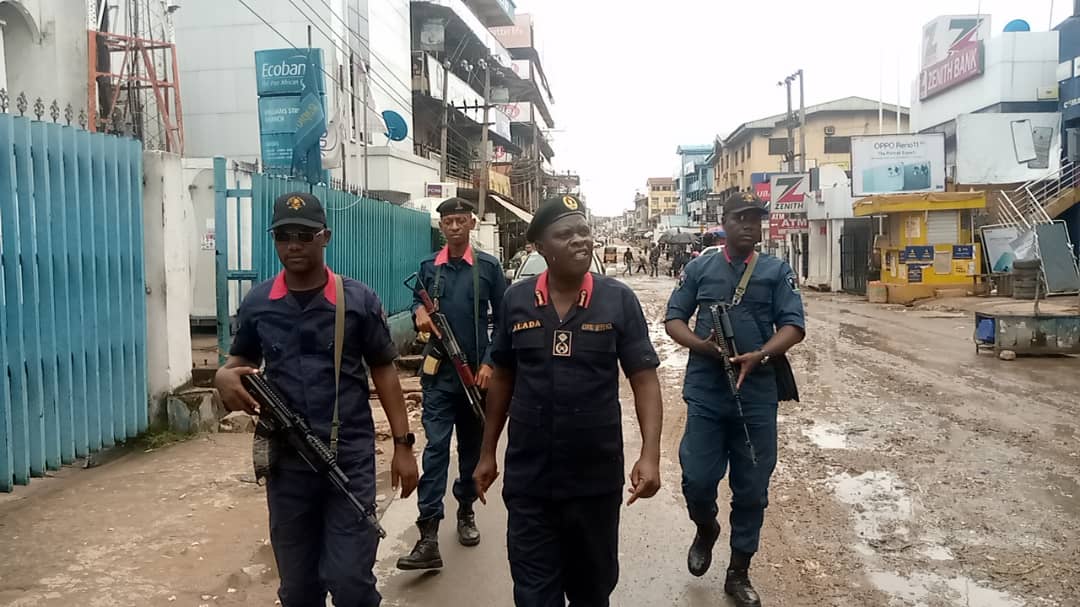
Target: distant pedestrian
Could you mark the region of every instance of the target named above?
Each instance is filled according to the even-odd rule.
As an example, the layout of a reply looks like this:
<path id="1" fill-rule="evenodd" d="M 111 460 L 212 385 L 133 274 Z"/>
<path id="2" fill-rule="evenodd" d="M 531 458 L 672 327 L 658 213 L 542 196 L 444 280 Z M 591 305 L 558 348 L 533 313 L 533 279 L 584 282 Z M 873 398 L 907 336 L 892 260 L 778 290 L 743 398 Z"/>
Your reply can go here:
<path id="1" fill-rule="evenodd" d="M 627 248 L 624 254 L 624 258 L 625 268 L 623 272 L 624 276 L 631 274 L 633 270 L 634 257 L 631 249 Z"/>
<path id="2" fill-rule="evenodd" d="M 661 254 L 659 245 L 653 244 L 650 250 L 649 256 L 650 266 L 650 274 L 653 278 L 658 276 L 659 262 Z"/>
<path id="3" fill-rule="evenodd" d="M 493 337 L 494 372 L 487 399 L 487 420 L 481 458 L 474 474 L 481 500 L 498 475 L 497 448 L 505 423 L 510 419 L 502 491 L 508 514 L 507 547 L 516 607 L 550 607 L 557 606 L 606 607 L 619 578 L 619 521 L 625 478 L 622 413 L 619 401 L 619 367 L 630 380 L 641 434 L 641 455 L 631 468 L 627 505 L 656 494 L 660 486 L 659 454 L 662 419 L 661 395 L 656 369 L 659 363 L 639 301 L 632 290 L 620 281 L 590 273 L 591 232 L 580 200 L 568 195 L 544 202 L 529 227 L 529 235 L 549 264 L 547 272 L 510 286 L 503 301 L 504 313 Z"/>
<path id="4" fill-rule="evenodd" d="M 636 258 L 637 262 L 637 268 L 634 273 L 648 273 L 647 261 L 647 257 L 645 251 L 639 250 Z"/>
<path id="5" fill-rule="evenodd" d="M 225 365 L 216 373 L 215 384 L 227 409 L 257 413 L 258 404 L 243 386 L 240 378 L 264 365 L 266 377 L 333 451 L 340 466 L 351 479 L 349 489 L 362 504 L 374 510 L 376 491 L 375 436 L 369 399 L 368 372 L 377 390 L 394 438 L 391 477 L 405 498 L 417 485 L 417 465 L 411 448 L 414 442 L 395 365 L 396 353 L 378 296 L 366 285 L 356 280 L 336 276 L 325 263 L 324 254 L 331 237 L 321 200 L 308 193 L 289 193 L 274 202 L 271 231 L 278 256 L 285 269 L 274 278 L 253 287 L 239 306 L 237 330 Z M 293 448 L 271 436 L 267 461 L 256 461 L 256 475 L 266 474 L 270 537 L 280 579 L 278 595 L 282 607 L 324 605 L 329 591 L 336 606 L 377 607 L 381 600 L 373 570 L 379 538 L 377 530 L 363 522 L 346 497 L 335 492 L 329 480 L 309 468 Z M 336 312 L 342 306 L 344 319 L 341 366 L 335 363 Z"/>

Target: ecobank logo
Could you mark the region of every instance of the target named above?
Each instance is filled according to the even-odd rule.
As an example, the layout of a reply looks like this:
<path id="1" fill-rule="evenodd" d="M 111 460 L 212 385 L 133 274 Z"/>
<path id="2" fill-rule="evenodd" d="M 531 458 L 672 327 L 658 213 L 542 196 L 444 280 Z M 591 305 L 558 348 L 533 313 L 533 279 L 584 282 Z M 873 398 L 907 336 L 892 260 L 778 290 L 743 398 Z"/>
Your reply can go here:
<path id="1" fill-rule="evenodd" d="M 255 52 L 258 96 L 300 95 L 306 93 L 305 87 L 307 82 L 313 80 L 317 89 L 314 93 L 323 93 L 323 78 L 306 79 L 308 69 L 322 70 L 322 49 L 312 49 L 310 57 L 307 50 L 301 51 L 294 49 L 274 49 Z"/>

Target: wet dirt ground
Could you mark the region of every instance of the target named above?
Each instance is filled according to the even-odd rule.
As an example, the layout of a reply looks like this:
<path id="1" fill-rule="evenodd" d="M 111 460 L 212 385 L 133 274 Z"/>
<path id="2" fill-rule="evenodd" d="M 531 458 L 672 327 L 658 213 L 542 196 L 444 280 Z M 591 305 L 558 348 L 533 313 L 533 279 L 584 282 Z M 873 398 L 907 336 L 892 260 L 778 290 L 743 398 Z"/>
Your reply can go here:
<path id="1" fill-rule="evenodd" d="M 790 354 L 799 379 L 803 402 L 781 404 L 780 463 L 774 476 L 761 548 L 751 573 L 767 605 L 981 607 L 1080 605 L 1080 360 L 1069 358 L 1022 358 L 1008 363 L 973 350 L 971 314 L 872 305 L 846 295 L 807 293 L 808 339 Z M 262 490 L 249 483 L 250 436 L 221 434 L 196 439 L 147 453 L 140 450 L 96 469 L 67 469 L 0 499 L 0 605 L 273 605 L 275 583 Z M 724 541 L 717 544 L 714 569 L 701 579 L 685 572 L 685 551 L 693 532 L 680 498 L 677 448 L 686 414 L 680 395 L 685 353 L 667 338 L 660 323 L 672 278 L 629 278 L 642 301 L 661 360 L 665 402 L 661 493 L 622 511 L 621 576 L 613 606 L 723 606 L 722 571 L 728 555 Z M 505 549 L 505 511 L 496 497 L 478 512 L 484 540 L 477 549 L 457 546 L 452 524 L 444 524 L 441 533 L 445 570 L 432 574 L 397 572 L 392 564 L 415 540 L 416 499 L 390 500 L 386 473 L 380 476 L 380 501 L 389 538 L 381 545 L 377 570 L 386 605 L 502 606 L 513 603 Z M 624 420 L 628 463 L 637 455 L 639 431 L 624 381 Z"/>

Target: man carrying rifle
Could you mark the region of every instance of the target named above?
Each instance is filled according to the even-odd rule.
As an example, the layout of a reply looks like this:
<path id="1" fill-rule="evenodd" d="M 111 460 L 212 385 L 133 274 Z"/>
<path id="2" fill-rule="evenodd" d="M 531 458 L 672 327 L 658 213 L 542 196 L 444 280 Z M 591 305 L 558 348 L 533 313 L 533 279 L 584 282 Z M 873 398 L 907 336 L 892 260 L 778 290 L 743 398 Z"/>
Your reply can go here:
<path id="1" fill-rule="evenodd" d="M 790 369 L 779 364 L 787 350 L 805 338 L 804 311 L 796 277 L 786 262 L 754 251 L 761 238 L 761 221 L 769 214 L 763 203 L 750 193 L 737 193 L 725 200 L 723 224 L 728 240 L 722 253 L 698 257 L 686 266 L 685 273 L 669 301 L 665 329 L 676 342 L 690 349 L 683 394 L 688 406 L 687 423 L 679 451 L 683 474 L 682 486 L 690 517 L 698 528 L 688 554 L 688 568 L 694 576 L 703 576 L 711 564 L 713 546 L 722 531 L 717 518 L 717 486 L 728 469 L 731 496 L 731 558 L 724 588 L 739 607 L 756 607 L 761 604 L 747 574 L 752 557 L 758 550 L 760 531 L 768 501 L 768 484 L 777 460 L 777 435 L 778 379 Z M 722 334 L 722 327 L 713 327 L 711 305 L 725 305 L 734 337 L 735 391 L 731 388 L 714 332 Z M 698 317 L 694 331 L 687 325 L 696 310 Z"/>
<path id="2" fill-rule="evenodd" d="M 422 420 L 427 440 L 423 456 L 423 471 L 418 490 L 419 515 L 417 520 L 420 536 L 412 551 L 398 560 L 397 567 L 404 570 L 438 569 L 443 566 L 438 540 L 438 528 L 444 513 L 443 500 L 446 492 L 452 433 L 457 429 L 458 477 L 453 486 L 453 494 L 457 501 L 457 539 L 463 546 L 476 546 L 480 541 L 473 505 L 477 496 L 472 476 L 479 457 L 483 425 L 470 403 L 461 378 L 445 347 L 441 345 L 435 355 L 443 357 L 437 364 L 427 357 L 422 378 L 423 398 Z M 470 244 L 470 234 L 476 225 L 472 202 L 452 197 L 438 206 L 441 230 L 447 242 L 444 248 L 421 262 L 418 275 L 420 284 L 428 293 L 438 312 L 444 316 L 468 362 L 478 388 L 486 389 L 492 372 L 489 345 L 488 316 L 497 314 L 507 285 L 498 259 L 484 252 L 474 250 Z M 430 339 L 438 345 L 442 337 L 418 290 L 414 289 L 414 311 L 416 330 L 432 334 Z"/>
<path id="3" fill-rule="evenodd" d="M 226 365 L 216 373 L 215 383 L 227 408 L 257 414 L 260 405 L 244 387 L 240 378 L 265 363 L 265 374 L 295 414 L 305 419 L 319 439 L 335 453 L 339 467 L 349 479 L 349 488 L 356 500 L 337 492 L 330 479 L 312 470 L 302 456 L 277 436 L 271 439 L 267 491 L 271 538 L 281 582 L 278 592 L 282 607 L 308 607 L 325 604 L 328 591 L 338 607 L 376 607 L 381 601 L 373 571 L 379 537 L 377 528 L 357 512 L 356 501 L 373 512 L 376 482 L 374 428 L 370 406 L 366 363 L 391 427 L 395 444 L 391 470 L 392 484 L 406 497 L 415 489 L 418 475 L 402 392 L 393 361 L 397 357 L 379 299 L 369 287 L 358 281 L 343 277 L 340 301 L 335 274 L 325 265 L 324 252 L 331 238 L 321 201 L 308 193 L 289 193 L 275 200 L 271 230 L 283 271 L 273 279 L 253 287 L 238 309 L 239 326 Z M 344 322 L 339 325 L 337 311 L 344 305 Z M 339 340 L 341 349 L 339 378 L 336 351 Z"/>

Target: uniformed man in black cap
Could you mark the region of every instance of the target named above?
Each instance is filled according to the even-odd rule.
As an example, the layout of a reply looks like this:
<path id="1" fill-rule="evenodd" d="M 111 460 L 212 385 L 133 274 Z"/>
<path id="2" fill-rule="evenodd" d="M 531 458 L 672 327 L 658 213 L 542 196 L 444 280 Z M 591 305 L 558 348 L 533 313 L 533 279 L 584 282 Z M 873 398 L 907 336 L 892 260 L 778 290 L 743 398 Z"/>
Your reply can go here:
<path id="1" fill-rule="evenodd" d="M 423 399 L 422 421 L 427 441 L 423 456 L 423 470 L 418 489 L 419 514 L 417 524 L 421 535 L 411 552 L 398 560 L 397 567 L 406 570 L 435 569 L 444 566 L 438 544 L 438 526 L 444 515 L 443 500 L 446 492 L 452 433 L 457 430 L 458 476 L 452 488 L 457 502 L 457 539 L 464 546 L 476 546 L 480 541 L 473 505 L 477 495 L 472 477 L 480 452 L 483 425 L 470 407 L 462 385 L 451 362 L 445 359 L 434 373 L 425 372 L 422 377 Z M 476 224 L 473 204 L 461 198 L 451 198 L 439 205 L 440 227 L 447 243 L 445 247 L 420 263 L 419 276 L 440 312 L 445 315 L 482 389 L 486 389 L 492 370 L 488 330 L 489 310 L 497 319 L 507 282 L 497 258 L 471 247 L 470 235 Z M 413 311 L 417 331 L 437 333 L 420 297 L 415 295 Z"/>
<path id="2" fill-rule="evenodd" d="M 509 436 L 505 454 L 504 500 L 508 511 L 508 552 L 517 607 L 549 607 L 557 605 L 606 606 L 618 580 L 618 523 L 625 475 L 619 390 L 619 365 L 630 379 L 642 436 L 641 452 L 630 474 L 629 503 L 655 495 L 659 487 L 659 444 L 662 420 L 661 397 L 656 371 L 658 364 L 641 307 L 634 293 L 620 281 L 590 273 L 593 242 L 583 203 L 569 194 L 545 202 L 537 212 L 526 234 L 547 262 L 548 271 L 508 288 L 491 350 L 495 368 L 488 394 L 488 415 L 481 458 L 475 474 L 481 499 L 497 476 L 496 445 L 509 416 Z"/>
<path id="3" fill-rule="evenodd" d="M 778 366 L 769 363 L 805 338 L 804 310 L 795 274 L 785 261 L 754 251 L 761 238 L 761 220 L 769 214 L 762 202 L 750 193 L 737 193 L 725 200 L 723 222 L 727 241 L 722 253 L 701 256 L 690 262 L 669 301 L 666 317 L 666 331 L 676 342 L 690 349 L 683 394 L 688 406 L 687 424 L 680 448 L 683 494 L 697 531 L 688 554 L 688 568 L 694 576 L 704 575 L 711 563 L 713 546 L 721 532 L 716 501 L 718 485 L 727 471 L 732 492 L 730 523 L 731 558 L 724 588 L 739 607 L 759 607 L 760 601 L 747 576 L 752 557 L 757 551 L 768 498 L 768 484 L 777 460 Z M 738 355 L 733 361 L 738 367 L 742 409 L 741 416 L 724 372 L 720 349 L 709 339 L 714 329 L 708 306 L 718 303 L 732 304 L 730 312 Z M 687 323 L 697 311 L 697 322 L 693 331 Z"/>
<path id="4" fill-rule="evenodd" d="M 342 277 L 343 302 L 338 298 L 335 275 L 325 263 L 325 251 L 332 237 L 320 199 L 303 191 L 281 195 L 275 202 L 270 230 L 283 269 L 276 277 L 251 288 L 238 309 L 238 327 L 225 365 L 216 372 L 215 383 L 227 408 L 257 414 L 258 403 L 245 389 L 240 378 L 264 365 L 266 376 L 336 455 L 338 463 L 351 479 L 349 489 L 361 503 L 374 509 L 376 488 L 375 431 L 369 399 L 368 374 L 378 391 L 395 440 L 391 470 L 392 484 L 402 486 L 402 497 L 407 497 L 416 486 L 418 472 L 412 450 L 413 440 L 394 361 L 397 355 L 379 298 L 365 283 Z M 325 605 L 328 592 L 338 607 L 377 607 L 381 601 L 373 570 L 379 538 L 375 529 L 364 523 L 347 500 L 336 492 L 324 475 L 314 472 L 291 447 L 274 442 L 267 481 L 270 537 L 280 579 L 278 595 L 282 607 Z M 335 372 L 335 311 L 344 305 L 345 319 L 339 382 Z"/>

